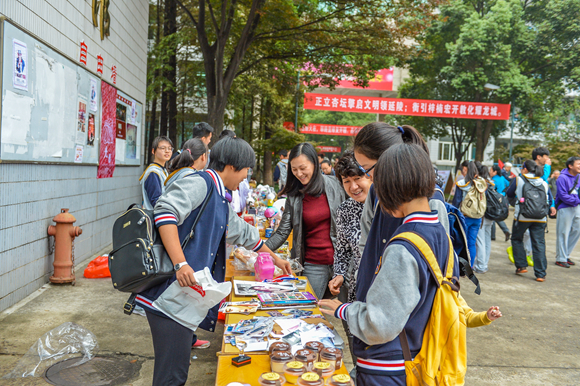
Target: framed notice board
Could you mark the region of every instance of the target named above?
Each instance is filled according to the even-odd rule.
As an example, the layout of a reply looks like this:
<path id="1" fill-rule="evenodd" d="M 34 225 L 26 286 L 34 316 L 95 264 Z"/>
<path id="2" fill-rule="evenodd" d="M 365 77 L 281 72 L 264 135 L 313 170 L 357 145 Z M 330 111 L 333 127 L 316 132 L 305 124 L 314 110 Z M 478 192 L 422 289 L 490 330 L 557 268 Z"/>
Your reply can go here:
<path id="1" fill-rule="evenodd" d="M 99 143 L 101 123 L 101 79 L 81 64 L 72 60 L 8 21 L 4 20 L 0 22 L 0 57 L 2 65 L 0 80 L 2 101 L 0 123 L 0 161 L 69 163 L 97 165 L 99 161 Z M 139 165 L 143 119 L 143 105 L 124 93 L 118 90 L 117 106 L 124 106 L 123 124 L 116 142 L 116 165 Z"/>

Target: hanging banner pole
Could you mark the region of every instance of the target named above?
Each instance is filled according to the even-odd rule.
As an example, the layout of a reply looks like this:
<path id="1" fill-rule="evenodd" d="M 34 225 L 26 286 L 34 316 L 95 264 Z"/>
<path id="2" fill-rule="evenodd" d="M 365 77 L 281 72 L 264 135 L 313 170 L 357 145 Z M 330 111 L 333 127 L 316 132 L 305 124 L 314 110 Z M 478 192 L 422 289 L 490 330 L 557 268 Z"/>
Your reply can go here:
<path id="1" fill-rule="evenodd" d="M 389 98 L 354 96 L 345 96 L 326 94 L 305 93 L 304 109 L 364 113 L 374 113 L 392 115 L 398 115 L 469 119 L 498 120 L 509 120 L 510 104 L 483 103 L 469 102 Z"/>

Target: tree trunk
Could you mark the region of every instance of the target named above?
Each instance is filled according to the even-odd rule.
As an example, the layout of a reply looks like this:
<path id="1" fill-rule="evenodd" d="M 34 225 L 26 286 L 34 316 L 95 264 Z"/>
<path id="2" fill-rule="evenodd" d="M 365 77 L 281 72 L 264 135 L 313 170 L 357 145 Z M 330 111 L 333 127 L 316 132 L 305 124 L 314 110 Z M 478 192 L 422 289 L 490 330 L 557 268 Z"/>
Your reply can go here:
<path id="1" fill-rule="evenodd" d="M 263 179 L 265 185 L 273 186 L 272 154 L 271 149 L 266 144 L 263 148 L 264 154 L 264 170 Z M 268 100 L 264 101 L 262 99 L 261 104 L 264 108 L 267 116 L 263 116 L 260 118 L 264 120 L 264 137 L 266 140 L 270 139 L 273 131 L 272 129 L 271 122 L 269 118 L 272 116 L 271 111 L 272 111 L 271 102 Z"/>
<path id="2" fill-rule="evenodd" d="M 477 127 L 476 136 L 476 160 L 482 162 L 483 162 L 485 154 L 484 153 L 487 146 L 493 125 L 493 120 L 486 120 L 484 126 L 481 122 Z"/>
<path id="3" fill-rule="evenodd" d="M 175 86 L 175 80 L 177 73 L 177 47 L 172 47 L 173 51 L 167 62 L 167 68 L 163 74 L 168 83 L 161 95 L 161 131 L 165 131 L 170 140 L 173 142 L 173 146 L 177 146 L 177 92 Z M 170 36 L 177 32 L 177 4 L 173 1 L 165 1 L 165 15 L 163 27 L 163 34 L 165 37 Z"/>

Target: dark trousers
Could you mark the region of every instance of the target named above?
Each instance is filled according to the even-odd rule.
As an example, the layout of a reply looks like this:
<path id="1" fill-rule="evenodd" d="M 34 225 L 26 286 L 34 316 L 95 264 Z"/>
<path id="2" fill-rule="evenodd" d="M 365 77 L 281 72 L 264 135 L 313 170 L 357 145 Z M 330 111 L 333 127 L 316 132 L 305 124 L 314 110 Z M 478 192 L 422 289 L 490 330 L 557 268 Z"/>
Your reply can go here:
<path id="1" fill-rule="evenodd" d="M 507 226 L 504 221 L 501 221 L 497 223 L 505 235 L 506 232 L 509 233 L 509 230 Z M 492 225 L 491 232 L 491 238 L 495 240 L 496 236 L 496 223 L 495 221 Z"/>
<path id="2" fill-rule="evenodd" d="M 524 222 L 514 221 L 511 239 L 514 259 L 516 268 L 524 268 L 528 266 L 523 239 L 525 231 L 529 229 L 531 239 L 534 265 L 535 276 L 541 278 L 546 276 L 547 261 L 545 251 L 545 233 L 546 223 L 532 222 Z"/>
<path id="3" fill-rule="evenodd" d="M 152 336 L 155 356 L 154 369 L 152 386 L 179 386 L 184 385 L 187 380 L 190 363 L 191 347 L 194 332 L 171 319 L 159 316 L 146 310 L 147 319 L 149 323 Z"/>

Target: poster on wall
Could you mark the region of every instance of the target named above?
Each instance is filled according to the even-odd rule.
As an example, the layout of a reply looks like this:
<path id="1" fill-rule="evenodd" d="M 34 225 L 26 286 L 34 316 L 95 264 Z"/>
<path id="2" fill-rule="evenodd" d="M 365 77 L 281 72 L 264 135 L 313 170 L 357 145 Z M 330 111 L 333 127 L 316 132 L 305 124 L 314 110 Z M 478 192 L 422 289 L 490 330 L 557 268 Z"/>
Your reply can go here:
<path id="1" fill-rule="evenodd" d="M 89 113 L 88 124 L 88 130 L 87 137 L 88 135 L 87 142 L 87 146 L 94 146 L 95 134 L 95 115 L 91 113 Z"/>
<path id="2" fill-rule="evenodd" d="M 97 82 L 95 79 L 91 79 L 90 82 L 91 87 L 90 94 L 90 110 L 94 112 L 96 112 L 98 107 L 97 104 Z"/>
<path id="3" fill-rule="evenodd" d="M 126 123 L 123 121 L 119 119 L 117 119 L 116 122 L 116 138 L 121 139 L 126 139 Z"/>
<path id="4" fill-rule="evenodd" d="M 131 102 L 131 108 L 130 123 L 133 125 L 137 124 L 136 123 L 137 112 L 136 111 L 136 101 L 132 99 Z"/>
<path id="5" fill-rule="evenodd" d="M 27 48 L 26 44 L 15 39 L 13 39 L 13 87 L 19 89 L 28 91 L 28 67 Z"/>
<path id="6" fill-rule="evenodd" d="M 119 103 L 116 103 L 116 119 L 121 121 L 126 122 L 126 106 L 123 105 Z"/>
<path id="7" fill-rule="evenodd" d="M 83 146 L 79 145 L 76 145 L 74 162 L 77 163 L 82 163 L 83 157 Z"/>
<path id="8" fill-rule="evenodd" d="M 77 124 L 76 139 L 76 143 L 84 146 L 86 137 L 87 115 L 87 105 L 85 99 L 79 99 L 78 103 Z"/>
<path id="9" fill-rule="evenodd" d="M 101 140 L 98 171 L 97 178 L 112 178 L 115 167 L 115 157 L 116 131 L 115 127 L 117 90 L 105 82 L 101 82 L 102 121 L 101 128 Z"/>
<path id="10" fill-rule="evenodd" d="M 128 159 L 136 159 L 137 147 L 137 127 L 131 124 L 127 124 L 126 129 L 126 148 L 125 157 Z"/>

